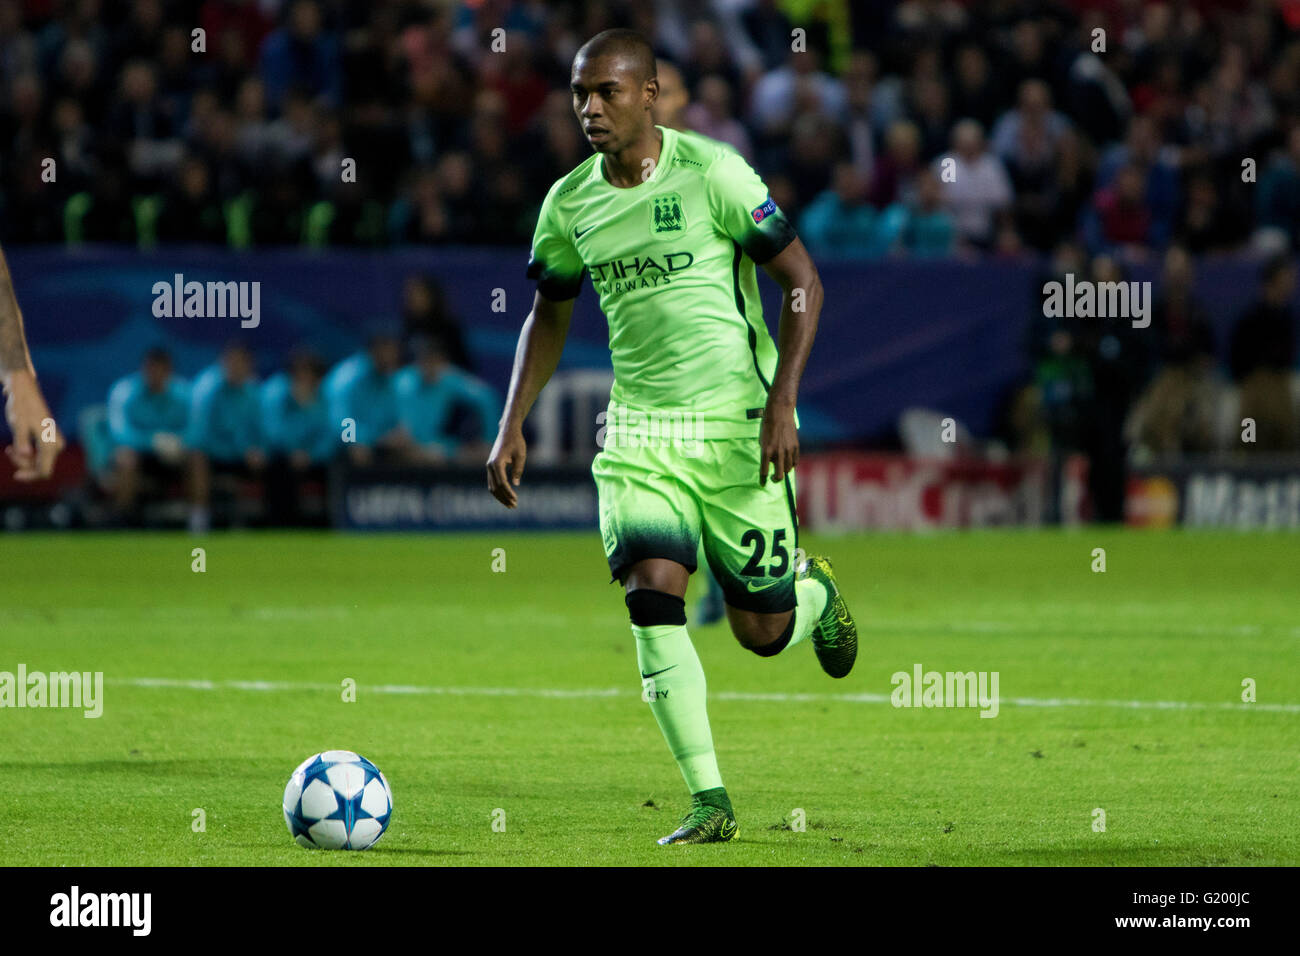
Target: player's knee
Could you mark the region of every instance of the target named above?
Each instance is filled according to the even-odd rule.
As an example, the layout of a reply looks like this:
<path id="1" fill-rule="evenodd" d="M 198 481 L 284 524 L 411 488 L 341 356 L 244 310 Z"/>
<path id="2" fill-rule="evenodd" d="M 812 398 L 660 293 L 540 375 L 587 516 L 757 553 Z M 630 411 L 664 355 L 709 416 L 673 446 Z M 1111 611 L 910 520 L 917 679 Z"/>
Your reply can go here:
<path id="1" fill-rule="evenodd" d="M 784 622 L 781 614 L 761 614 L 733 615 L 730 621 L 733 633 L 742 646 L 760 656 L 774 656 L 787 646 L 794 630 L 794 615 L 792 611 Z"/>
<path id="2" fill-rule="evenodd" d="M 683 598 L 662 591 L 646 588 L 637 588 L 627 592 L 625 600 L 632 624 L 639 627 L 666 625 L 685 626 L 686 620 Z"/>

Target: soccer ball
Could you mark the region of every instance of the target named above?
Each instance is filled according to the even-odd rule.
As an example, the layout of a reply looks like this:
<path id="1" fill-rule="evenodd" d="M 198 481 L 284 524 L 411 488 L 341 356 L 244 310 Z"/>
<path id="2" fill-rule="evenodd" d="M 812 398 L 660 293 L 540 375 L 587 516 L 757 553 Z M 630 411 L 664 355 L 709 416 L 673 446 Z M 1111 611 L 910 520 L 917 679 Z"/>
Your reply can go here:
<path id="1" fill-rule="evenodd" d="M 363 850 L 373 845 L 387 829 L 392 809 L 392 794 L 385 777 L 373 763 L 352 751 L 331 750 L 314 755 L 301 763 L 292 774 L 285 789 L 282 807 L 285 821 L 290 834 L 297 843 L 306 848 Z"/>

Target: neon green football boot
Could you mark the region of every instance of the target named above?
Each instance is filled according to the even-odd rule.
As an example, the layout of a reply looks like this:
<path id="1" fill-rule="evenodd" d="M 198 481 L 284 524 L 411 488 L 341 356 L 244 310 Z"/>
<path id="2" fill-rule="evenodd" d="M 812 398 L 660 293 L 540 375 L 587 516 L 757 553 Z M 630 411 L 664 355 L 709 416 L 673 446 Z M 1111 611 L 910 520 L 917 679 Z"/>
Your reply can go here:
<path id="1" fill-rule="evenodd" d="M 830 560 L 823 556 L 809 556 L 798 570 L 798 576 L 811 578 L 823 584 L 829 593 L 827 603 L 812 633 L 813 646 L 817 657 L 824 671 L 833 678 L 843 678 L 851 671 L 857 655 L 857 627 L 838 588 Z"/>
<path id="2" fill-rule="evenodd" d="M 701 801 L 699 795 L 694 795 L 692 799 L 691 809 L 684 815 L 677 830 L 657 841 L 661 845 L 713 843 L 730 841 L 737 835 L 738 827 L 733 812 L 726 808 L 707 804 Z"/>

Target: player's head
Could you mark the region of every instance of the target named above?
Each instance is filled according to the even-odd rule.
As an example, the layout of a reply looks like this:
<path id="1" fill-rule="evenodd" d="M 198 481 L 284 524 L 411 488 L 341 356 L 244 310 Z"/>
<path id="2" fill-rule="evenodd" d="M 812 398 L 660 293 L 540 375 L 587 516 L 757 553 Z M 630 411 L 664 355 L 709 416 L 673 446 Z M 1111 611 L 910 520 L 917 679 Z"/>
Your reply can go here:
<path id="1" fill-rule="evenodd" d="M 642 138 L 653 124 L 652 110 L 659 93 L 655 58 L 651 46 L 641 34 L 629 29 L 611 29 L 598 34 L 581 47 L 574 58 L 571 75 L 573 107 L 584 133 L 595 150 L 602 153 L 615 153 Z"/>
<path id="2" fill-rule="evenodd" d="M 386 325 L 372 330 L 367 340 L 367 351 L 375 370 L 384 375 L 392 374 L 400 367 L 402 358 L 402 347 L 398 333 Z"/>
<path id="3" fill-rule="evenodd" d="M 656 64 L 659 91 L 652 109 L 654 124 L 680 130 L 685 128 L 684 113 L 691 99 L 682 73 L 672 62 L 662 59 L 657 59 Z"/>
<path id="4" fill-rule="evenodd" d="M 446 346 L 441 336 L 434 334 L 422 334 L 412 339 L 412 349 L 415 360 L 424 378 L 429 381 L 436 379 L 449 364 L 446 354 Z"/>
<path id="5" fill-rule="evenodd" d="M 227 383 L 237 387 L 243 385 L 253 377 L 254 369 L 254 363 L 251 351 L 247 346 L 237 342 L 231 342 L 225 346 L 221 354 L 220 361 L 224 377 Z"/>
<path id="6" fill-rule="evenodd" d="M 299 348 L 292 353 L 288 365 L 288 372 L 294 396 L 302 403 L 310 402 L 316 394 L 326 371 L 326 365 L 319 355 L 308 349 Z"/>
<path id="7" fill-rule="evenodd" d="M 1265 297 L 1268 301 L 1279 304 L 1286 303 L 1293 296 L 1297 281 L 1296 270 L 1290 256 L 1285 253 L 1277 253 L 1270 257 L 1262 266 L 1260 274 Z"/>
<path id="8" fill-rule="evenodd" d="M 924 167 L 918 171 L 915 181 L 917 207 L 926 212 L 932 212 L 938 209 L 943 203 L 943 194 L 941 182 L 933 170 L 928 167 Z"/>
<path id="9" fill-rule="evenodd" d="M 141 373 L 148 389 L 152 392 L 160 392 L 164 389 L 172 374 L 172 360 L 170 354 L 164 349 L 160 347 L 152 347 L 145 352 L 141 365 Z"/>

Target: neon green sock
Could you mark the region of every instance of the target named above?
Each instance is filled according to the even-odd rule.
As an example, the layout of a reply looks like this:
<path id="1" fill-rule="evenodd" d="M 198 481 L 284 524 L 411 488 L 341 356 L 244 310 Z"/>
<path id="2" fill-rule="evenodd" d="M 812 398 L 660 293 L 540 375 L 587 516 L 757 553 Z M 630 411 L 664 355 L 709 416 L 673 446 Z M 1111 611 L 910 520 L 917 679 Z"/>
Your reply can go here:
<path id="1" fill-rule="evenodd" d="M 795 587 L 797 606 L 795 612 L 795 628 L 786 649 L 799 643 L 810 634 L 824 610 L 829 599 L 829 595 L 824 585 L 810 577 L 796 581 Z"/>
<path id="2" fill-rule="evenodd" d="M 706 684 L 704 672 L 684 625 L 660 625 L 645 627 L 632 625 L 643 688 L 642 699 L 648 702 L 691 794 L 722 787 L 722 781 L 717 766 L 706 709 Z"/>

